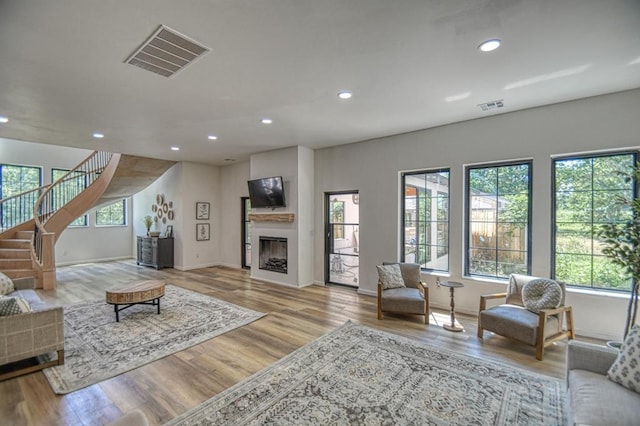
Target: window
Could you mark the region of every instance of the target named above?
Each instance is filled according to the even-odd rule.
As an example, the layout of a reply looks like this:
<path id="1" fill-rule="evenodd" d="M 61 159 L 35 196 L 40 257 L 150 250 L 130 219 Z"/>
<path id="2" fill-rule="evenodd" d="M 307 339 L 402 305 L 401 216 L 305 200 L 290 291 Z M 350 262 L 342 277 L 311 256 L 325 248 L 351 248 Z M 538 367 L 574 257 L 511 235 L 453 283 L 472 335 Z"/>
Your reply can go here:
<path id="1" fill-rule="evenodd" d="M 435 271 L 449 272 L 449 169 L 441 169 L 440 170 L 405 173 L 401 176 L 404 193 L 402 204 L 403 231 L 402 240 L 403 247 L 402 260 L 406 262 L 418 263 L 423 268 Z"/>
<path id="2" fill-rule="evenodd" d="M 121 226 L 126 225 L 126 199 L 121 200 L 101 208 L 96 211 L 96 226 Z"/>
<path id="3" fill-rule="evenodd" d="M 624 210 L 614 202 L 619 195 L 630 199 L 635 192 L 636 183 L 619 174 L 630 173 L 637 159 L 635 153 L 618 153 L 595 156 L 586 156 L 557 159 L 553 161 L 554 174 L 553 187 L 553 215 L 554 225 L 552 235 L 553 242 L 552 273 L 554 278 L 576 286 L 605 289 L 630 291 L 631 280 L 626 278 L 612 262 L 602 254 L 597 235 L 598 227 L 605 223 L 623 223 L 631 219 L 631 212 Z"/>
<path id="4" fill-rule="evenodd" d="M 86 188 L 86 181 L 83 173 L 78 172 L 68 178 L 63 182 L 59 188 L 53 188 L 52 201 L 54 211 L 62 207 L 66 202 L 70 201 L 73 197 Z M 72 227 L 84 227 L 88 226 L 88 217 L 86 214 L 79 217 L 68 226 Z M 67 174 L 70 170 L 54 168 L 52 170 L 52 182 L 55 182 Z"/>
<path id="5" fill-rule="evenodd" d="M 39 188 L 42 184 L 42 172 L 41 167 L 12 165 L 8 164 L 0 164 L 0 198 L 3 199 Z M 38 191 L 35 191 L 22 200 L 18 198 L 6 201 L 0 205 L 0 229 L 7 229 L 17 225 L 33 218 L 33 209 L 39 195 Z"/>
<path id="6" fill-rule="evenodd" d="M 531 230 L 530 224 L 531 200 L 531 161 L 485 166 L 466 167 L 466 248 L 465 271 L 467 275 L 495 278 L 507 278 L 512 273 L 530 274 L 530 252 Z"/>

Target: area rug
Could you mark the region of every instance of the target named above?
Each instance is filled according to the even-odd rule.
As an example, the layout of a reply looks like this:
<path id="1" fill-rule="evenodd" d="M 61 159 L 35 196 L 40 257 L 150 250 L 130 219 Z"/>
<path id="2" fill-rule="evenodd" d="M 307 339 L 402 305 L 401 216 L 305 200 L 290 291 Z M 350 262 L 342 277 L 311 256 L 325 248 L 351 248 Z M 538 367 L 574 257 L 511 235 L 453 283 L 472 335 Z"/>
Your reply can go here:
<path id="1" fill-rule="evenodd" d="M 65 364 L 45 369 L 44 373 L 55 393 L 60 394 L 68 393 L 118 375 L 192 346 L 257 320 L 265 314 L 246 309 L 209 296 L 167 284 L 164 296 L 161 300 L 161 311 L 158 316 L 156 306 L 136 305 L 120 312 L 120 322 L 116 322 L 113 305 L 109 305 L 103 300 L 80 303 L 64 307 L 65 354 Z"/>
<path id="2" fill-rule="evenodd" d="M 565 385 L 559 380 L 497 363 L 448 351 L 393 334 L 349 323 L 303 347 L 263 370 L 171 421 L 168 425 L 390 425 L 555 425 L 565 424 Z"/>

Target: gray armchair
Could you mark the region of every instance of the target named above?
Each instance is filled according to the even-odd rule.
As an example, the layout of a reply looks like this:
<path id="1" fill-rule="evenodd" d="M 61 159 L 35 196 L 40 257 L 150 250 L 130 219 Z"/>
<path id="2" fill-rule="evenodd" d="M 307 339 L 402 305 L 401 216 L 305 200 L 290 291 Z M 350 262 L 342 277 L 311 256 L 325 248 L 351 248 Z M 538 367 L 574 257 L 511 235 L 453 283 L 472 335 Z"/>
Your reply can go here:
<path id="1" fill-rule="evenodd" d="M 404 287 L 384 289 L 382 281 L 378 279 L 377 294 L 378 320 L 383 319 L 384 312 L 391 313 L 398 313 L 419 315 L 423 315 L 425 324 L 429 324 L 429 301 L 428 286 L 421 281 L 420 270 L 420 265 L 412 263 L 399 263 L 402 279 L 404 283 Z M 384 262 L 383 265 L 390 265 L 395 264 L 390 262 Z"/>
<path id="2" fill-rule="evenodd" d="M 562 296 L 560 306 L 554 309 L 543 309 L 538 313 L 527 310 L 524 306 L 522 298 L 522 290 L 527 283 L 539 277 L 511 274 L 507 292 L 481 296 L 478 318 L 478 337 L 482 340 L 484 329 L 495 333 L 536 347 L 536 359 L 543 360 L 544 348 L 558 340 L 566 338 L 574 339 L 572 308 L 564 305 L 566 291 L 564 283 L 558 283 L 562 291 Z M 503 299 L 505 303 L 487 308 L 487 301 L 493 299 Z"/>

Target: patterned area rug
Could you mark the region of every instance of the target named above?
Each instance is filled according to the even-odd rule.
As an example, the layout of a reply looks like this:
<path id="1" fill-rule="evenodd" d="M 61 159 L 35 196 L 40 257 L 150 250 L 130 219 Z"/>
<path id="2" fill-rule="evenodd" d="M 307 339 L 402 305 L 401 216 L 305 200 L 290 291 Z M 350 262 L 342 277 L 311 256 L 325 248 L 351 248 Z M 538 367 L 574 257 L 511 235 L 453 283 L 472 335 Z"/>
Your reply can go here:
<path id="1" fill-rule="evenodd" d="M 556 379 L 532 373 L 505 365 L 455 353 L 399 336 L 347 322 L 340 328 L 301 348 L 260 372 L 171 421 L 167 425 L 325 425 L 565 425 L 565 398 L 564 383 Z"/>
<path id="2" fill-rule="evenodd" d="M 118 375 L 210 339 L 261 318 L 264 314 L 240 307 L 208 296 L 167 284 L 164 296 L 161 300 L 161 313 L 157 315 L 157 307 L 148 305 L 136 305 L 120 312 L 120 322 L 116 322 L 113 305 L 108 305 L 104 300 L 81 303 L 64 307 L 65 337 L 65 364 L 45 369 L 44 373 L 55 393 L 60 394 L 68 393 Z"/>

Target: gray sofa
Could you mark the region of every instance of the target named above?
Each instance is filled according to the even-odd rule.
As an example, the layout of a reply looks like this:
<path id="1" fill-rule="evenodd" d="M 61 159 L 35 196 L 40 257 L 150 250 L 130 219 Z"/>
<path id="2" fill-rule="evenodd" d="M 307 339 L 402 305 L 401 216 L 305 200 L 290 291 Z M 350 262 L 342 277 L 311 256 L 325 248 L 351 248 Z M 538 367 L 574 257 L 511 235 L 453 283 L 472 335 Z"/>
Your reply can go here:
<path id="1" fill-rule="evenodd" d="M 39 370 L 55 365 L 60 365 L 64 363 L 64 340 L 63 307 L 50 306 L 43 302 L 35 291 L 30 289 L 19 289 L 6 295 L 7 297 L 18 296 L 28 301 L 31 309 L 29 312 L 6 316 L 0 316 L 0 366 L 35 357 L 57 351 L 57 358 L 47 362 L 41 362 L 35 365 L 29 364 L 15 368 L 0 368 L 0 380 L 4 380 L 9 378 Z"/>
<path id="2" fill-rule="evenodd" d="M 640 394 L 630 390 L 608 379 L 606 375 L 608 370 L 617 357 L 618 351 L 607 347 L 573 340 L 568 345 L 566 369 L 568 390 L 568 425 L 605 425 L 609 426 L 618 425 L 640 425 Z"/>

